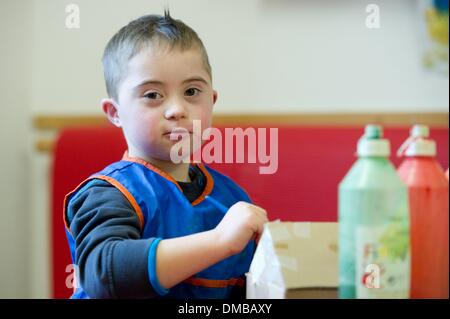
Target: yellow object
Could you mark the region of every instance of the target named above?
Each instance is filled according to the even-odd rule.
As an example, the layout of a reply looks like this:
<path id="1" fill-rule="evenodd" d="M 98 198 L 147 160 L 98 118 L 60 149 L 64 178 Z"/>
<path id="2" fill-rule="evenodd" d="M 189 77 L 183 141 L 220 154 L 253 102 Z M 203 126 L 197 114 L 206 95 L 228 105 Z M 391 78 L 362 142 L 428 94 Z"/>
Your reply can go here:
<path id="1" fill-rule="evenodd" d="M 432 39 L 444 45 L 449 45 L 449 18 L 448 13 L 442 13 L 438 12 L 435 8 L 430 8 L 426 11 L 426 15 L 428 30 L 429 35 Z"/>

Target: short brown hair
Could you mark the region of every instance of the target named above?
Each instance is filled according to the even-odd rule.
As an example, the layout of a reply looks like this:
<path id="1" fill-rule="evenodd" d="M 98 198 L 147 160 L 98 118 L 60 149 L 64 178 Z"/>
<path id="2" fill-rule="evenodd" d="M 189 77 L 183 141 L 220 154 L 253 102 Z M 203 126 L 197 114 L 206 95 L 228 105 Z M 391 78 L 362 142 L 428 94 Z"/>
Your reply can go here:
<path id="1" fill-rule="evenodd" d="M 195 31 L 181 21 L 173 19 L 170 15 L 169 11 L 165 9 L 164 16 L 158 15 L 146 15 L 132 21 L 118 31 L 108 42 L 105 49 L 102 60 L 107 92 L 110 98 L 118 100 L 118 86 L 126 74 L 128 61 L 147 45 L 157 42 L 168 44 L 170 49 L 174 49 L 187 50 L 193 48 L 198 48 L 201 53 L 203 62 L 206 70 L 210 76 L 212 75 L 211 68 L 206 50 L 201 40 Z"/>

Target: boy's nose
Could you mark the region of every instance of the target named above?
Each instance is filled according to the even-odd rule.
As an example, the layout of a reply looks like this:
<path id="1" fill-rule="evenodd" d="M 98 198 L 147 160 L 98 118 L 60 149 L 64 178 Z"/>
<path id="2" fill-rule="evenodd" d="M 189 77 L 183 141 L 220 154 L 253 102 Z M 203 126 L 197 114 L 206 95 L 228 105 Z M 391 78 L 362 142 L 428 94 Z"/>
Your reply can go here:
<path id="1" fill-rule="evenodd" d="M 185 107 L 183 103 L 177 102 L 175 102 L 170 104 L 166 110 L 165 114 L 165 118 L 167 119 L 176 120 L 187 117 L 187 112 Z"/>

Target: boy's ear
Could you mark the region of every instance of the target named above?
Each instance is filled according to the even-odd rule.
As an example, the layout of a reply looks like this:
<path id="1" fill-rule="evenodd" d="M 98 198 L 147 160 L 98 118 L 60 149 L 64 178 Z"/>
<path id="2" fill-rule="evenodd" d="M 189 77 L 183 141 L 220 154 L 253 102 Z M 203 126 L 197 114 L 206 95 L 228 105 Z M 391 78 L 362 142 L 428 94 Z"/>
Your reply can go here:
<path id="1" fill-rule="evenodd" d="M 216 102 L 218 97 L 218 92 L 215 90 L 213 90 L 213 106 Z"/>
<path id="2" fill-rule="evenodd" d="M 111 123 L 117 127 L 121 127 L 121 124 L 118 112 L 118 107 L 116 103 L 113 99 L 107 98 L 103 99 L 102 98 L 101 104 L 103 112 L 105 113 L 108 119 Z"/>

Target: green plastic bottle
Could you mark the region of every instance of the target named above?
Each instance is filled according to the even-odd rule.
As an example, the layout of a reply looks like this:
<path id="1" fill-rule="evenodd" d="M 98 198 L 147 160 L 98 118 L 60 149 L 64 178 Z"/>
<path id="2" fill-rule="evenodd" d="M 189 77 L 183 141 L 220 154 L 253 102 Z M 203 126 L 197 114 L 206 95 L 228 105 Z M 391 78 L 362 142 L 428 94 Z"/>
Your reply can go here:
<path id="1" fill-rule="evenodd" d="M 408 200 L 407 189 L 389 160 L 390 150 L 389 140 L 383 138 L 383 132 L 381 127 L 376 125 L 367 125 L 364 134 L 358 142 L 357 149 L 358 159 L 339 185 L 339 298 L 408 298 L 409 294 L 410 270 L 410 250 Z"/>

